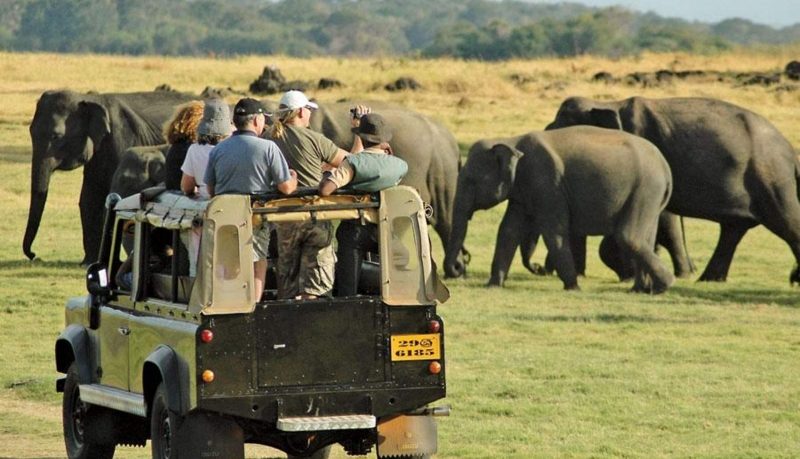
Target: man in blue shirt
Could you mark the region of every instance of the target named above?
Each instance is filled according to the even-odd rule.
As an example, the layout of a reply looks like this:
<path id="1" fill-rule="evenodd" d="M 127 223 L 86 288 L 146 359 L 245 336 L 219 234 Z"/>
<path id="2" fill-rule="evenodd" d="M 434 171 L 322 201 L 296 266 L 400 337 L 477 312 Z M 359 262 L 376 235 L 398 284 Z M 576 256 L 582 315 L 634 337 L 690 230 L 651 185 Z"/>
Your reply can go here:
<path id="1" fill-rule="evenodd" d="M 280 150 L 274 142 L 259 137 L 263 131 L 266 124 L 266 111 L 259 101 L 249 98 L 243 98 L 237 103 L 234 109 L 233 121 L 237 131 L 229 138 L 218 144 L 209 154 L 209 161 L 205 176 L 208 191 L 211 197 L 220 194 L 263 194 L 278 191 L 284 194 L 291 194 L 297 187 L 296 173 L 289 168 Z M 254 238 L 254 266 L 256 298 L 260 300 L 264 288 L 267 266 L 267 258 L 271 226 L 264 220 L 260 227 L 253 228 Z"/>

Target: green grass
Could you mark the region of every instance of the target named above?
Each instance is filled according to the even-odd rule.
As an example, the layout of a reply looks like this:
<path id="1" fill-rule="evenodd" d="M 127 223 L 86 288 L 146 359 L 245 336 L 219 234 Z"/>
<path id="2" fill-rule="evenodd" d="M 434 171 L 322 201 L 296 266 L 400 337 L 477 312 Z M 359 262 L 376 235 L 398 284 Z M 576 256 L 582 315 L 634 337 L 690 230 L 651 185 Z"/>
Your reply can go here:
<path id="1" fill-rule="evenodd" d="M 466 243 L 473 255 L 468 277 L 447 282 L 453 298 L 439 308 L 446 325 L 448 396 L 453 415 L 440 419 L 440 458 L 615 457 L 798 457 L 800 446 L 800 292 L 787 284 L 794 261 L 785 243 L 761 227 L 752 230 L 739 245 L 727 283 L 697 283 L 692 279 L 681 279 L 663 296 L 630 295 L 630 284 L 620 284 L 597 257 L 597 237 L 589 240 L 587 277 L 579 280 L 582 292 L 564 292 L 557 277 L 533 277 L 515 260 L 505 289 L 486 289 L 497 226 L 505 206 L 475 214 Z M 57 83 L 0 67 L 0 86 L 14 102 L 0 110 L 0 132 L 6 140 L 0 147 L 0 386 L 0 458 L 64 457 L 60 420 L 60 397 L 54 390 L 53 342 L 63 325 L 64 300 L 83 293 L 83 271 L 76 266 L 82 255 L 77 204 L 82 170 L 57 174 L 34 249 L 42 259 L 29 263 L 22 254 L 21 242 L 27 215 L 30 153 L 26 130 L 37 94 L 49 86 L 95 86 L 105 91 L 112 83 L 82 81 L 76 76 L 52 75 Z M 466 148 L 473 139 L 504 134 L 493 130 L 504 105 L 475 103 L 466 109 L 444 110 L 440 116 Z M 127 81 L 147 80 L 138 89 L 150 89 L 150 81 L 167 82 L 182 78 L 184 60 L 153 59 L 150 67 L 132 58 Z M 717 224 L 687 219 L 688 248 L 699 269 L 704 268 L 717 241 Z M 748 89 L 739 101 L 732 92 L 730 99 L 768 115 L 775 98 L 765 89 Z M 537 98 L 537 89 L 560 77 L 549 62 L 550 68 L 531 91 L 503 88 L 499 100 Z M 396 95 L 393 99 L 426 110 L 425 97 L 439 95 L 428 93 Z M 560 94 L 531 110 L 536 121 L 549 119 Z M 442 87 L 454 80 L 469 90 L 476 90 L 467 71 L 463 79 L 448 69 Z M 678 96 L 720 89 L 677 86 L 664 90 Z M 118 457 L 149 457 L 149 449 L 120 447 Z M 796 112 L 781 114 L 782 129 L 792 136 Z M 499 65 L 521 67 L 535 75 L 539 61 Z M 247 457 L 277 457 L 274 450 L 255 449 Z M 635 91 L 625 87 L 591 89 L 618 93 Z M 58 63 L 71 69 L 79 56 Z M 534 258 L 543 263 L 545 253 L 543 245 Z M 442 259 L 440 247 L 434 236 L 437 261 Z M 474 64 L 456 62 L 442 65 L 469 67 Z M 623 64 L 603 62 L 604 70 Z M 245 80 L 225 83 L 242 88 Z M 473 101 L 489 96 L 470 94 Z M 800 97 L 790 96 L 795 108 Z M 454 92 L 454 101 L 466 96 Z M 202 68 L 204 62 L 189 61 Z"/>

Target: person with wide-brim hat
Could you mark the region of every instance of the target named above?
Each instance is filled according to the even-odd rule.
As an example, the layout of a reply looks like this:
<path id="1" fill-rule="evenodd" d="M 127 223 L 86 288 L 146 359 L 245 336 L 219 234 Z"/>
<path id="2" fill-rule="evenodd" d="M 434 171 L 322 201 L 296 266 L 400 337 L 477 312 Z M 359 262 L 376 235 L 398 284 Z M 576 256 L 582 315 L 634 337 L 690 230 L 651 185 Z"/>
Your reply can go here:
<path id="1" fill-rule="evenodd" d="M 217 144 L 229 136 L 233 130 L 229 106 L 221 99 L 209 99 L 204 102 L 203 116 L 197 128 L 198 140 L 189 147 L 181 168 L 183 175 L 181 181 L 181 189 L 185 194 L 190 196 L 195 195 L 207 199 L 209 195 L 204 181 L 205 171 L 207 167 L 209 153 Z"/>
<path id="2" fill-rule="evenodd" d="M 407 162 L 393 155 L 390 143 L 392 136 L 392 130 L 383 117 L 375 112 L 361 116 L 359 124 L 353 131 L 365 147 L 361 152 L 348 156 L 337 169 L 323 178 L 319 185 L 319 195 L 328 196 L 339 188 L 351 188 L 355 190 L 374 192 L 397 185 L 408 171 Z M 377 225 L 356 220 L 343 220 L 335 233 L 338 243 L 336 273 L 336 296 L 356 295 L 358 291 L 362 263 L 367 252 L 378 252 Z"/>
<path id="3" fill-rule="evenodd" d="M 181 167 L 182 176 L 180 182 L 181 191 L 188 196 L 193 196 L 203 199 L 208 199 L 209 195 L 204 178 L 210 152 L 218 143 L 230 136 L 233 129 L 229 108 L 223 99 L 209 99 L 204 102 L 203 115 L 197 126 L 197 140 L 189 146 Z M 199 247 L 201 235 L 201 227 L 191 229 L 191 231 L 181 231 L 181 239 L 188 252 L 189 264 L 189 275 L 193 278 L 196 274 L 196 264 L 199 252 Z"/>

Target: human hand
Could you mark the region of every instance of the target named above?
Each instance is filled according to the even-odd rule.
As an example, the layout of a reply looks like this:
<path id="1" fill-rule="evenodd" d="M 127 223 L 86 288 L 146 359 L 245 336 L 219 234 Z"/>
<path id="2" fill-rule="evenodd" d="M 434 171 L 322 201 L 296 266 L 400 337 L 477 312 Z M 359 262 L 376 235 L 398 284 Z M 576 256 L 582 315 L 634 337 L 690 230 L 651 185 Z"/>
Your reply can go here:
<path id="1" fill-rule="evenodd" d="M 371 112 L 371 108 L 367 106 L 363 105 L 356 105 L 349 110 L 352 115 L 352 127 L 357 127 L 360 125 L 360 121 L 361 117 Z"/>

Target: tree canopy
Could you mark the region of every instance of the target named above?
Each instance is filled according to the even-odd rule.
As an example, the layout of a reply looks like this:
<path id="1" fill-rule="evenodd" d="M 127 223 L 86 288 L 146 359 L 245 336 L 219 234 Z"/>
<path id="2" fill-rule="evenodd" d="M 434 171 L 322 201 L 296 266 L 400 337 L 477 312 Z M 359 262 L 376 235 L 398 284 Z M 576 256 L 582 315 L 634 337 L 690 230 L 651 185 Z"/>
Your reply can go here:
<path id="1" fill-rule="evenodd" d="M 637 53 L 645 50 L 711 52 L 735 45 L 778 44 L 800 41 L 800 25 L 778 29 L 741 19 L 731 19 L 712 25 L 638 13 L 618 7 L 598 9 L 572 3 L 544 4 L 515 1 L 466 0 L 458 2 L 450 0 L 127 0 L 4 0 L 0 5 L 0 49 L 22 51 L 95 52 L 130 54 L 184 55 L 283 54 L 295 56 L 328 55 L 404 55 L 445 56 L 491 60 L 545 56 L 573 56 L 585 54 L 616 56 Z"/>

